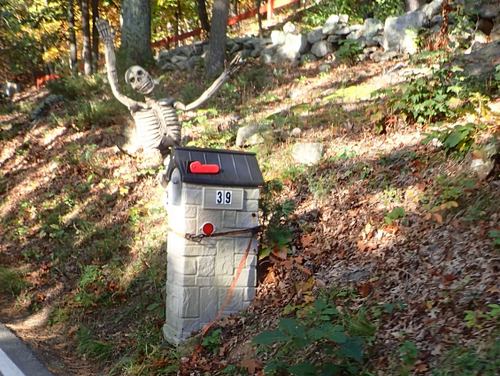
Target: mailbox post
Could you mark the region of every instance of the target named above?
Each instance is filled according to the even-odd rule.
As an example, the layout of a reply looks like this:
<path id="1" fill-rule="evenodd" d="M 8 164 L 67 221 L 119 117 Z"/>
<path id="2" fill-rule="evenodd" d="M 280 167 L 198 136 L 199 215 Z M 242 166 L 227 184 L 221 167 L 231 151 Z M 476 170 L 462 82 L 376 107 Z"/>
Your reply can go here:
<path id="1" fill-rule="evenodd" d="M 258 246 L 255 233 L 259 223 L 258 214 L 259 187 L 263 185 L 263 178 L 254 154 L 235 151 L 176 147 L 174 151 L 167 172 L 169 180 L 167 187 L 167 207 L 169 228 L 167 254 L 166 311 L 166 322 L 163 329 L 165 339 L 171 343 L 178 344 L 215 319 L 218 314 L 231 314 L 245 309 L 255 297 L 257 253 Z M 235 284 L 231 291 L 230 300 L 227 299 L 231 284 Z"/>

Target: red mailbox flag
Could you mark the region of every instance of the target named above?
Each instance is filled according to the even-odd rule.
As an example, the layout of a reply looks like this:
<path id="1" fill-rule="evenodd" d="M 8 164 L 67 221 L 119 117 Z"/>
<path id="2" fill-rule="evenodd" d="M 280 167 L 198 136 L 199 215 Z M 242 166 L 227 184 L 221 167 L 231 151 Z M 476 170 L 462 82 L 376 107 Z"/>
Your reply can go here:
<path id="1" fill-rule="evenodd" d="M 220 166 L 215 164 L 202 164 L 202 163 L 198 161 L 194 161 L 189 164 L 189 169 L 191 173 L 196 174 L 218 174 L 220 171 Z"/>

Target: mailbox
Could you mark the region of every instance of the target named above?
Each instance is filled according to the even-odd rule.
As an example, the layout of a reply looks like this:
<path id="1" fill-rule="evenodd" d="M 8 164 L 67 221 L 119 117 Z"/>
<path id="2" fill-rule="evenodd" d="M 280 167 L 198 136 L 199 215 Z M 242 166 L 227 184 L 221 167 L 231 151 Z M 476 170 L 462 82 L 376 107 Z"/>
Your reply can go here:
<path id="1" fill-rule="evenodd" d="M 167 204 L 168 220 L 166 306 L 166 322 L 163 329 L 165 339 L 171 343 L 178 344 L 222 314 L 227 315 L 245 309 L 255 297 L 257 253 L 258 244 L 255 234 L 259 224 L 258 213 L 259 188 L 264 182 L 255 154 L 236 151 L 178 147 L 173 152 L 167 171 Z"/>

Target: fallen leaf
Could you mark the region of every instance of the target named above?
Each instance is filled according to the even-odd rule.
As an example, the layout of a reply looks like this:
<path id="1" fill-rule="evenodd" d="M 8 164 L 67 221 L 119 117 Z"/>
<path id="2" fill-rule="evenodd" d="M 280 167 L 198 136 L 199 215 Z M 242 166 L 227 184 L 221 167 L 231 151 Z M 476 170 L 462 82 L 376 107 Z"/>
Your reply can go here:
<path id="1" fill-rule="evenodd" d="M 358 286 L 358 290 L 359 294 L 363 297 L 366 297 L 372 292 L 373 288 L 372 284 L 369 281 Z"/>
<path id="2" fill-rule="evenodd" d="M 305 248 L 309 247 L 314 244 L 315 236 L 312 234 L 304 234 L 306 235 L 302 235 L 301 240 L 300 239 L 302 247 Z"/>
<path id="3" fill-rule="evenodd" d="M 441 214 L 437 213 L 433 213 L 432 218 L 433 216 L 434 220 L 440 224 L 444 223 L 443 222 L 443 218 Z"/>
<path id="4" fill-rule="evenodd" d="M 429 368 L 427 364 L 425 363 L 420 363 L 415 366 L 415 372 L 418 373 L 422 373 L 426 372 Z"/>
<path id="5" fill-rule="evenodd" d="M 250 375 L 254 375 L 256 372 L 256 370 L 261 368 L 261 363 L 257 360 L 253 358 L 243 358 L 245 359 L 241 360 L 240 365 L 241 367 L 246 369 Z"/>
<path id="6" fill-rule="evenodd" d="M 303 282 L 300 282 L 296 284 L 296 289 L 297 293 L 303 293 L 312 290 L 315 284 L 315 279 L 312 277 L 310 277 L 307 281 Z"/>

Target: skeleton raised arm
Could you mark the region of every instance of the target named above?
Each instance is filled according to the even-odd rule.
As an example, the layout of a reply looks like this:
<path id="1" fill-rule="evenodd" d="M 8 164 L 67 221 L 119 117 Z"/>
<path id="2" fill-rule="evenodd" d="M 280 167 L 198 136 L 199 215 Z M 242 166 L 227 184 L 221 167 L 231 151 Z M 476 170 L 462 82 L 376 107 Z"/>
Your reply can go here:
<path id="1" fill-rule="evenodd" d="M 178 101 L 174 102 L 174 107 L 179 110 L 188 111 L 195 109 L 200 106 L 208 100 L 211 96 L 215 94 L 222 85 L 230 78 L 232 74 L 238 70 L 241 65 L 242 60 L 240 55 L 236 55 L 230 63 L 228 67 L 222 73 L 202 95 L 197 99 L 190 104 L 186 105 Z"/>
<path id="2" fill-rule="evenodd" d="M 100 37 L 104 44 L 104 52 L 105 56 L 108 80 L 113 94 L 117 100 L 129 108 L 130 112 L 141 108 L 147 108 L 146 103 L 138 102 L 120 93 L 116 65 L 116 61 L 113 38 L 114 36 L 108 21 L 102 19 L 98 19 L 96 24 Z"/>
<path id="3" fill-rule="evenodd" d="M 219 89 L 241 65 L 241 57 L 237 55 L 223 72 L 214 82 L 198 99 L 187 105 L 170 98 L 155 100 L 151 95 L 155 86 L 155 82 L 146 70 L 139 66 L 132 66 L 125 72 L 125 81 L 137 92 L 145 96 L 145 102 L 139 102 L 127 97 L 119 92 L 119 88 L 113 40 L 113 34 L 109 24 L 106 20 L 98 19 L 97 26 L 100 36 L 104 43 L 107 72 L 108 79 L 114 96 L 123 104 L 128 107 L 136 126 L 137 132 L 141 139 L 141 143 L 144 149 L 159 149 L 164 157 L 170 152 L 170 147 L 179 144 L 181 139 L 181 127 L 176 110 L 189 111 L 200 106 L 216 93 Z"/>

